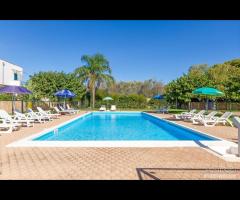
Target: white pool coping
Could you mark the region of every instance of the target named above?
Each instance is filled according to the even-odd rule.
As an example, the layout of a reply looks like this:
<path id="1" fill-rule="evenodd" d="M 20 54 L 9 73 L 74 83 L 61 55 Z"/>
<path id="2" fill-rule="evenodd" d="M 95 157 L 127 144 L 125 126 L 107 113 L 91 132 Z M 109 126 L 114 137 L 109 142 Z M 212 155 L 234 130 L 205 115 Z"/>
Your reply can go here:
<path id="1" fill-rule="evenodd" d="M 57 125 L 40 132 L 14 142 L 7 145 L 6 147 L 104 147 L 109 147 L 113 148 L 120 147 L 132 147 L 139 148 L 146 147 L 150 148 L 163 147 L 199 147 L 204 149 L 228 161 L 240 161 L 240 158 L 234 155 L 229 154 L 225 151 L 232 146 L 237 147 L 237 144 L 211 135 L 189 127 L 170 121 L 148 113 L 144 112 L 146 114 L 164 121 L 171 124 L 185 128 L 210 137 L 219 139 L 215 141 L 191 141 L 187 140 L 175 141 L 153 141 L 149 140 L 145 141 L 89 141 L 33 141 L 33 139 L 41 136 L 53 130 L 92 113 L 95 111 L 89 112 Z M 121 111 L 121 113 L 128 112 L 135 113 L 140 113 L 135 111 Z M 113 113 L 118 113 L 117 111 Z"/>

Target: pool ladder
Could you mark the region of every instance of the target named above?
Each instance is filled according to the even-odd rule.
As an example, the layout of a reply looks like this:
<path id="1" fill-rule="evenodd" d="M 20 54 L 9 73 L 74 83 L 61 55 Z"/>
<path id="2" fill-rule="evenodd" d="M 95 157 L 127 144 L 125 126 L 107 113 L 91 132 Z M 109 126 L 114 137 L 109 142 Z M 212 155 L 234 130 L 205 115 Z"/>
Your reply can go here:
<path id="1" fill-rule="evenodd" d="M 58 133 L 58 128 L 54 129 L 54 135 L 57 135 Z"/>

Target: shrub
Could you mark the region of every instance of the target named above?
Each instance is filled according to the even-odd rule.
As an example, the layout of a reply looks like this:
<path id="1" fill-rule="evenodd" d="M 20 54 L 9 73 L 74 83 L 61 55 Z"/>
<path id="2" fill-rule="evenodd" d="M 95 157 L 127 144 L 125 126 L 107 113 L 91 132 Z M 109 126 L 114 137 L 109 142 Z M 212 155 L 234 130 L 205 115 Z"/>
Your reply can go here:
<path id="1" fill-rule="evenodd" d="M 147 107 L 147 99 L 142 95 L 133 94 L 129 95 L 111 94 L 110 94 L 106 96 L 110 96 L 114 99 L 113 101 L 109 101 L 109 105 L 113 105 L 113 104 L 117 106 L 117 108 L 124 109 L 143 109 Z M 96 108 L 98 108 L 102 105 L 106 105 L 107 103 L 108 102 L 101 100 L 105 97 L 100 97 L 102 98 L 98 98 L 96 102 Z"/>

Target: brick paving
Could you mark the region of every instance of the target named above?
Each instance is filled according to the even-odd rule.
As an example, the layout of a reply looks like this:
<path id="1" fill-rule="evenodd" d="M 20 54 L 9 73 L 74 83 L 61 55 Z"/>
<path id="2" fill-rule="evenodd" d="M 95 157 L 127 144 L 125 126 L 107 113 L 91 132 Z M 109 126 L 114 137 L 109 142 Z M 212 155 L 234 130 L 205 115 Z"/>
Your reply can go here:
<path id="1" fill-rule="evenodd" d="M 38 124 L 30 128 L 23 128 L 10 134 L 2 134 L 0 137 L 1 158 L 0 156 L 0 179 L 15 179 L 28 180 L 35 179 L 39 180 L 43 179 L 48 180 L 66 180 L 79 179 L 86 180 L 90 179 L 97 180 L 135 180 L 144 179 L 148 180 L 159 179 L 240 179 L 240 162 L 227 162 L 212 154 L 200 148 L 191 147 L 185 148 L 181 147 L 177 148 L 82 148 L 38 147 L 24 147 L 7 148 L 6 145 L 21 138 L 34 134 L 42 130 L 63 122 L 76 116 L 74 116 L 63 116 L 59 119 L 47 123 L 42 125 Z M 198 129 L 229 140 L 235 140 L 237 136 L 236 128 L 228 127 L 220 127 L 208 128 L 196 126 Z M 186 125 L 192 127 L 191 123 L 185 122 L 178 122 Z M 170 115 L 161 115 L 161 117 L 170 118 Z M 81 111 L 80 115 L 85 113 Z"/>

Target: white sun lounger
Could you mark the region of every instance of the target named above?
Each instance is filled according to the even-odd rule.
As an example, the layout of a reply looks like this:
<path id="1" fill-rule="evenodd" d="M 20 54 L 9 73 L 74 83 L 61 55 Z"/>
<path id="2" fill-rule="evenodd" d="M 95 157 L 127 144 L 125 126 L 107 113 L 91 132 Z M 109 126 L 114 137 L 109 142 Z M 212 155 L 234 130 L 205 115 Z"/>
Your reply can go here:
<path id="1" fill-rule="evenodd" d="M 186 116 L 192 116 L 196 111 L 196 109 L 194 109 L 189 112 L 183 112 L 179 114 L 175 114 L 172 116 L 176 119 L 182 119 Z"/>
<path id="2" fill-rule="evenodd" d="M 10 124 L 14 127 L 21 127 L 22 123 L 26 123 L 26 121 L 20 120 L 16 120 L 15 121 L 14 116 L 10 116 L 5 110 L 0 110 L 0 117 L 2 121 L 6 124 Z"/>
<path id="3" fill-rule="evenodd" d="M 15 119 L 19 120 L 23 120 L 27 122 L 27 126 L 34 126 L 34 122 L 35 120 L 31 118 L 31 116 L 30 115 L 26 115 L 22 113 L 17 110 L 16 111 L 15 109 L 14 114 Z"/>
<path id="4" fill-rule="evenodd" d="M 193 124 L 200 124 L 200 121 L 204 119 L 206 120 L 211 119 L 218 113 L 217 111 L 213 111 L 208 114 L 206 115 L 201 114 L 203 115 L 196 115 L 189 120 L 191 120 Z"/>
<path id="5" fill-rule="evenodd" d="M 68 114 L 70 113 L 65 111 L 59 110 L 59 108 L 55 106 L 54 109 L 57 113 L 62 115 L 67 114 Z"/>
<path id="6" fill-rule="evenodd" d="M 116 105 L 111 105 L 110 111 L 111 110 L 112 111 L 116 111 Z"/>
<path id="7" fill-rule="evenodd" d="M 44 111 L 41 107 L 37 107 L 37 109 L 39 112 L 40 113 L 44 116 L 47 116 L 51 119 L 49 120 L 54 119 L 58 119 L 60 115 L 61 114 L 55 113 L 57 114 L 52 114 L 51 111 Z"/>
<path id="8" fill-rule="evenodd" d="M 203 114 L 207 111 L 203 110 L 200 110 L 198 113 L 186 114 L 182 116 L 182 119 L 186 121 L 191 121 L 192 118 L 195 118 L 196 119 L 201 117 L 205 115 Z"/>
<path id="9" fill-rule="evenodd" d="M 71 110 L 76 112 L 74 113 L 79 113 L 80 111 L 81 110 L 75 109 L 70 107 L 69 104 L 66 104 L 67 108 L 67 110 Z"/>
<path id="10" fill-rule="evenodd" d="M 59 107 L 60 111 L 70 114 L 75 114 L 78 112 L 75 110 L 71 110 L 65 109 L 61 106 L 59 104 Z"/>
<path id="11" fill-rule="evenodd" d="M 21 125 L 16 123 L 7 123 L 5 119 L 0 119 L 0 121 L 3 123 L 0 123 L 0 134 L 3 133 L 11 133 L 14 131 L 12 130 L 16 130 L 19 129 Z"/>
<path id="12" fill-rule="evenodd" d="M 99 110 L 100 111 L 106 111 L 106 106 L 104 105 L 102 105 Z"/>
<path id="13" fill-rule="evenodd" d="M 39 112 L 34 112 L 32 109 L 28 108 L 28 114 L 34 119 L 35 119 L 41 123 L 43 122 L 43 123 L 47 121 L 51 120 L 51 118 L 47 116 L 42 114 Z"/>
<path id="14" fill-rule="evenodd" d="M 232 115 L 234 113 L 230 112 L 225 112 L 221 117 L 217 117 L 205 118 L 199 120 L 200 123 L 207 127 L 212 127 L 216 125 L 217 124 L 221 124 L 226 125 L 226 123 L 228 123 L 232 126 L 233 126 L 231 122 L 230 123 L 229 119 Z"/>
<path id="15" fill-rule="evenodd" d="M 13 115 L 15 116 L 11 116 L 4 110 L 0 110 L 0 118 L 5 119 L 6 123 L 10 123 L 17 126 L 20 124 L 26 124 L 27 127 L 32 126 L 33 126 L 32 121 L 31 121 L 27 119 L 23 119 L 18 117 L 19 116 Z"/>

